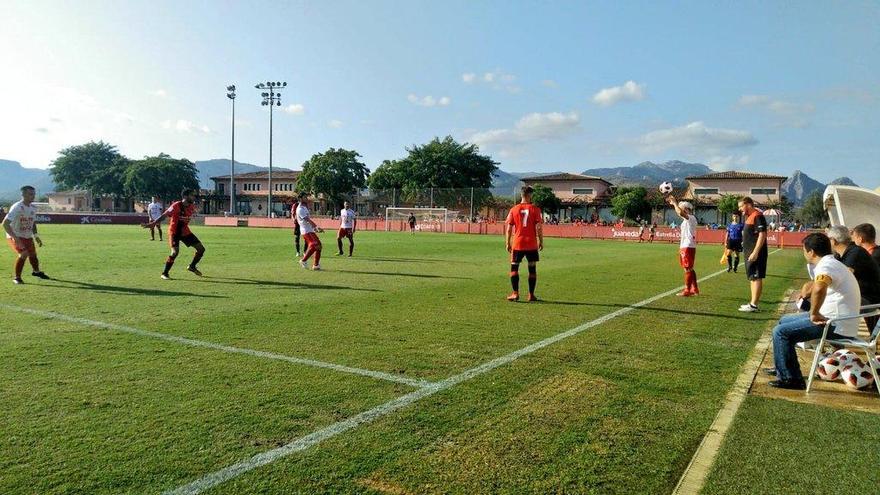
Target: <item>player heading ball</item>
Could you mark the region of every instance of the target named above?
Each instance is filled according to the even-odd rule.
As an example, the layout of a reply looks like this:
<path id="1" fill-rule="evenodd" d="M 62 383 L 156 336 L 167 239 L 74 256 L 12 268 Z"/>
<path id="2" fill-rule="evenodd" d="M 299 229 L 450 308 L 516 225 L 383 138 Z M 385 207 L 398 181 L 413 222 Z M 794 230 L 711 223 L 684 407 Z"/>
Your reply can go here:
<path id="1" fill-rule="evenodd" d="M 522 202 L 511 208 L 506 220 L 506 249 L 511 255 L 510 279 L 513 290 L 512 294 L 506 300 L 513 302 L 519 301 L 519 265 L 524 257 L 528 263 L 528 280 L 529 290 L 528 301 L 533 302 L 538 300 L 534 293 L 537 279 L 536 265 L 539 260 L 539 251 L 543 250 L 542 210 L 531 203 L 533 190 L 529 185 L 521 188 Z"/>

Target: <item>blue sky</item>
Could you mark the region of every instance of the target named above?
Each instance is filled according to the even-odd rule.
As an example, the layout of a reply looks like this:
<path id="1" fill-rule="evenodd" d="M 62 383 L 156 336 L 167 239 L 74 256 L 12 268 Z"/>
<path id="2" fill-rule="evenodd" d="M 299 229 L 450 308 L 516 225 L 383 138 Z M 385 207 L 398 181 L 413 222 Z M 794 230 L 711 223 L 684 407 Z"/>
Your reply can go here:
<path id="1" fill-rule="evenodd" d="M 268 164 L 268 115 L 253 84 L 268 80 L 287 81 L 282 107 L 275 113 L 275 165 L 296 168 L 311 155 L 332 146 L 358 150 L 369 167 L 405 154 L 404 147 L 446 135 L 477 143 L 508 171 L 572 171 L 671 159 L 704 162 L 719 170 L 734 169 L 788 174 L 798 168 L 823 182 L 845 174 L 867 187 L 880 187 L 880 7 L 877 2 L 420 2 L 408 1 L 294 2 L 52 2 L 6 0 L 0 6 L 5 29 L 0 32 L 0 90 L 4 96 L 0 133 L 0 158 L 17 160 L 30 167 L 47 167 L 60 148 L 94 139 L 110 141 L 131 158 L 163 152 L 196 160 L 228 157 L 231 120 L 225 85 L 237 84 L 236 160 L 263 165 Z"/>

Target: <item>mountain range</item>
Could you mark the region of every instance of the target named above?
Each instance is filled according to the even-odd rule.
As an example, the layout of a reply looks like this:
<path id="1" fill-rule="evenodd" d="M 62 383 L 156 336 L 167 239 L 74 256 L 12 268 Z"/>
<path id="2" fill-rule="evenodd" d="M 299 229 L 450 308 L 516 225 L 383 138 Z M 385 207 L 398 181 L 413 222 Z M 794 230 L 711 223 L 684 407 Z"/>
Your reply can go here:
<path id="1" fill-rule="evenodd" d="M 687 176 L 710 174 L 715 171 L 703 164 L 674 160 L 661 163 L 646 161 L 630 167 L 593 168 L 582 171 L 584 175 L 600 176 L 617 186 L 630 185 L 654 186 L 666 180 L 682 186 Z M 55 186 L 47 169 L 24 168 L 19 162 L 0 159 L 0 199 L 11 200 L 19 196 L 18 187 L 24 184 L 34 185 L 40 194 L 53 191 Z M 817 190 L 824 190 L 826 185 L 813 179 L 799 170 L 795 170 L 791 177 L 785 181 L 782 187 L 782 193 L 796 205 L 800 205 L 809 194 Z M 498 195 L 511 196 L 524 178 L 559 172 L 509 172 L 498 170 L 493 182 L 492 193 Z M 212 188 L 213 184 L 209 177 L 229 174 L 229 159 L 212 159 L 194 162 L 199 171 L 199 180 L 203 188 Z M 236 161 L 236 172 L 241 173 L 267 170 L 268 168 Z M 837 185 L 857 185 L 847 177 L 842 177 L 830 182 Z M 288 170 L 280 167 L 274 170 Z"/>

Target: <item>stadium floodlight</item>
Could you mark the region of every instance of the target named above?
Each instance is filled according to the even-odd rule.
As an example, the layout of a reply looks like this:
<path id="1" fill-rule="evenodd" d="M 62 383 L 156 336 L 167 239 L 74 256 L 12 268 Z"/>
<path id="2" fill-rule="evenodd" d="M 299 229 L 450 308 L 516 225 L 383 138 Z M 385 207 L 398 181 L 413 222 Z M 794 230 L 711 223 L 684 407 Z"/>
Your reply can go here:
<path id="1" fill-rule="evenodd" d="M 235 161 L 234 157 L 235 145 L 235 99 L 236 95 L 235 90 L 235 85 L 227 86 L 227 97 L 232 101 L 231 140 L 230 180 L 230 187 L 229 191 L 230 205 L 229 211 L 233 216 L 236 215 L 235 192 Z"/>
<path id="2" fill-rule="evenodd" d="M 267 215 L 270 219 L 273 212 L 272 201 L 273 183 L 272 179 L 273 165 L 273 106 L 281 106 L 281 88 L 286 86 L 286 82 L 274 82 L 270 81 L 265 83 L 259 83 L 256 87 L 260 89 L 270 88 L 270 92 L 261 92 L 262 101 L 261 106 L 269 106 L 269 159 L 268 182 L 268 200 Z"/>

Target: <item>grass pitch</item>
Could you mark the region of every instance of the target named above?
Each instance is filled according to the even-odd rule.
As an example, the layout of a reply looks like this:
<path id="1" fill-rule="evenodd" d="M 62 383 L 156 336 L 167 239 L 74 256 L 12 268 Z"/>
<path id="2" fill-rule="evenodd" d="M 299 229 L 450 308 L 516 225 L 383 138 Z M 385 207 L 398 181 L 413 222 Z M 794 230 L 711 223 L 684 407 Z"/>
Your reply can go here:
<path id="1" fill-rule="evenodd" d="M 355 258 L 335 258 L 335 236 L 324 234 L 323 272 L 303 271 L 294 260 L 290 231 L 194 227 L 207 248 L 200 279 L 184 270 L 192 252 L 184 248 L 169 282 L 158 279 L 168 248 L 137 227 L 41 225 L 46 247 L 39 252 L 46 271 L 57 280 L 43 282 L 25 275 L 26 286 L 0 283 L 0 303 L 207 342 L 375 371 L 417 381 L 436 382 L 675 287 L 682 283 L 675 245 L 549 239 L 538 268 L 540 304 L 506 303 L 508 264 L 501 237 L 359 232 Z M 788 250 L 772 255 L 763 314 L 737 313 L 749 290 L 743 275 L 722 274 L 702 284 L 703 295 L 692 299 L 664 298 L 297 453 L 240 475 L 206 493 L 665 493 L 671 490 L 722 403 L 726 393 L 783 294 L 803 269 L 799 251 Z M 323 368 L 206 348 L 0 308 L 0 395 L 5 403 L 0 426 L 0 493 L 162 493 L 416 390 L 408 384 Z M 718 270 L 719 247 L 705 246 L 698 251 L 697 270 L 702 277 Z M 12 252 L 0 254 L 0 268 L 11 270 Z"/>

